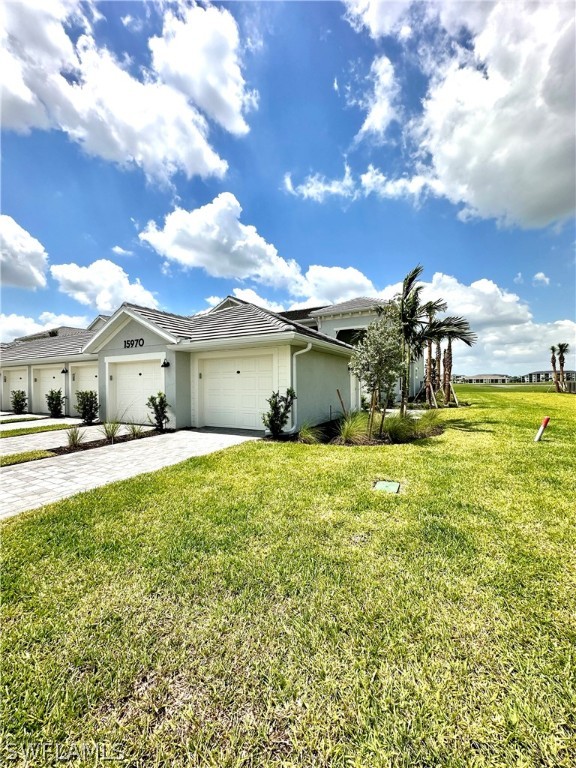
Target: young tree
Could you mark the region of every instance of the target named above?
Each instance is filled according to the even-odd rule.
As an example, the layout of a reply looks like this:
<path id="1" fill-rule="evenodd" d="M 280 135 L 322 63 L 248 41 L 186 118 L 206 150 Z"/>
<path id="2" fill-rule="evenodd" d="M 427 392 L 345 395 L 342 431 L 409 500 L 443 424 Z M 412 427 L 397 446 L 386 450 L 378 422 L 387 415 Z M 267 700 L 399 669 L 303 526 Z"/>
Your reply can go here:
<path id="1" fill-rule="evenodd" d="M 371 406 L 369 424 L 369 434 L 371 435 L 374 422 L 374 414 L 378 401 L 382 400 L 385 406 L 402 370 L 403 362 L 402 340 L 399 333 L 399 305 L 395 302 L 390 302 L 380 307 L 377 319 L 369 325 L 366 334 L 353 353 L 350 364 L 350 369 L 365 386 L 370 393 Z M 379 427 L 382 434 L 384 413 Z"/>
<path id="2" fill-rule="evenodd" d="M 565 357 L 569 351 L 569 343 L 560 343 L 557 345 L 558 357 L 558 362 L 560 370 L 560 385 L 563 391 L 567 390 L 566 389 L 565 374 L 564 370 L 565 362 Z"/>

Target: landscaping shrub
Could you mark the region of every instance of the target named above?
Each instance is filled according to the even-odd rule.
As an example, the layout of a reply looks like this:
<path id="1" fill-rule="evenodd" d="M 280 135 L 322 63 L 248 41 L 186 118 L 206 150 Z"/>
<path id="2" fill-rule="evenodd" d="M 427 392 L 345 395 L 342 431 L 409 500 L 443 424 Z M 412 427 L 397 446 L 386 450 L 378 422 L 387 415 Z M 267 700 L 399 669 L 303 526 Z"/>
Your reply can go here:
<path id="1" fill-rule="evenodd" d="M 321 428 L 316 426 L 312 426 L 305 422 L 300 428 L 298 435 L 298 442 L 308 444 L 316 444 L 322 441 L 323 434 Z"/>
<path id="2" fill-rule="evenodd" d="M 268 412 L 262 415 L 262 421 L 273 437 L 278 437 L 282 432 L 288 420 L 291 409 L 296 398 L 296 393 L 292 388 L 288 388 L 285 395 L 280 395 L 279 391 L 272 393 L 271 397 L 267 399 L 270 408 Z"/>
<path id="3" fill-rule="evenodd" d="M 121 423 L 116 420 L 104 422 L 101 426 L 101 430 L 105 437 L 109 442 L 113 444 L 115 439 L 118 435 L 121 427 Z"/>
<path id="4" fill-rule="evenodd" d="M 353 411 L 342 417 L 339 422 L 337 436 L 331 441 L 335 444 L 363 445 L 369 442 L 367 431 L 367 415 L 361 412 Z"/>
<path id="5" fill-rule="evenodd" d="M 142 425 L 138 424 L 131 423 L 126 425 L 126 429 L 128 434 L 131 438 L 136 439 L 142 437 L 144 433 L 144 429 Z"/>
<path id="6" fill-rule="evenodd" d="M 46 400 L 50 415 L 53 418 L 63 417 L 64 399 L 61 388 L 57 390 L 50 390 L 46 396 Z"/>
<path id="7" fill-rule="evenodd" d="M 11 392 L 11 403 L 13 412 L 18 415 L 22 414 L 25 412 L 27 405 L 27 397 L 25 391 L 21 390 L 15 390 Z"/>
<path id="8" fill-rule="evenodd" d="M 156 396 L 153 395 L 148 398 L 147 402 L 147 406 L 153 413 L 153 419 L 150 419 L 151 423 L 154 423 L 157 430 L 161 432 L 165 431 L 169 418 L 167 414 L 167 411 L 170 406 L 167 401 L 166 395 L 162 392 L 158 392 Z"/>
<path id="9" fill-rule="evenodd" d="M 420 418 L 415 421 L 414 426 L 415 437 L 416 439 L 429 437 L 439 432 L 441 422 L 440 413 L 436 410 L 427 410 Z"/>
<path id="10" fill-rule="evenodd" d="M 394 416 L 389 416 L 385 418 L 383 428 L 383 435 L 386 436 L 391 443 L 404 443 L 415 439 L 416 433 L 415 421 L 413 417 L 409 415 L 403 416 L 398 415 Z"/>
<path id="11" fill-rule="evenodd" d="M 97 395 L 96 391 L 87 390 L 76 392 L 76 399 L 77 403 L 76 408 L 85 424 L 89 426 L 98 418 L 98 409 L 99 407 Z"/>
<path id="12" fill-rule="evenodd" d="M 67 442 L 69 448 L 78 448 L 83 441 L 85 435 L 85 431 L 81 430 L 78 425 L 73 425 L 67 429 Z"/>

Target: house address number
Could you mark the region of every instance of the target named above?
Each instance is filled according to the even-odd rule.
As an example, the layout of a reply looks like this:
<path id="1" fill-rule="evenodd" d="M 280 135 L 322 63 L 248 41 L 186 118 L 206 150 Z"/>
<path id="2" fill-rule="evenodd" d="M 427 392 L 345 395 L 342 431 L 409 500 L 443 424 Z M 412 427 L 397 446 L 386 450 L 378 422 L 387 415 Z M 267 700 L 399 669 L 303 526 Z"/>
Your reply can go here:
<path id="1" fill-rule="evenodd" d="M 136 338 L 134 339 L 128 339 L 124 340 L 124 348 L 131 348 L 140 347 L 144 346 L 144 339 L 142 338 Z"/>

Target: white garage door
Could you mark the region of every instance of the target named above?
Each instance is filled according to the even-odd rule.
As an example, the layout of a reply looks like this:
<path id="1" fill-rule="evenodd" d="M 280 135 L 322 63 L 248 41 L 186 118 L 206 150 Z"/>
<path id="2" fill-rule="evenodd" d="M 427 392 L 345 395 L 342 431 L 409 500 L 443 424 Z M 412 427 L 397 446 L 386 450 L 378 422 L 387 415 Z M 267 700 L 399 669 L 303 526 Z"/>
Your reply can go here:
<path id="1" fill-rule="evenodd" d="M 110 403 L 107 408 L 107 419 L 116 419 L 125 423 L 132 423 L 147 424 L 152 414 L 146 405 L 148 398 L 162 390 L 162 371 L 159 360 L 150 361 L 119 363 L 109 366 L 110 373 L 113 377 L 111 391 Z"/>
<path id="2" fill-rule="evenodd" d="M 262 415 L 269 407 L 266 401 L 271 395 L 273 387 L 273 355 L 216 359 L 206 359 L 201 366 L 204 407 L 204 424 L 208 426 L 263 430 Z"/>
<path id="3" fill-rule="evenodd" d="M 93 391 L 98 393 L 98 365 L 91 366 L 74 366 L 71 370 L 72 375 L 71 390 L 71 413 L 77 416 L 76 403 L 76 392 L 81 391 Z"/>
<path id="4" fill-rule="evenodd" d="M 62 365 L 56 367 L 34 369 L 34 397 L 33 408 L 35 413 L 48 413 L 49 411 L 45 396 L 52 390 L 61 390 L 63 396 L 65 393 L 65 376 L 61 373 Z"/>
<path id="5" fill-rule="evenodd" d="M 25 391 L 28 397 L 28 374 L 27 369 L 5 369 L 2 376 L 7 380 L 3 384 L 3 410 L 7 411 L 12 410 L 11 399 L 11 392 L 14 391 L 21 390 Z"/>

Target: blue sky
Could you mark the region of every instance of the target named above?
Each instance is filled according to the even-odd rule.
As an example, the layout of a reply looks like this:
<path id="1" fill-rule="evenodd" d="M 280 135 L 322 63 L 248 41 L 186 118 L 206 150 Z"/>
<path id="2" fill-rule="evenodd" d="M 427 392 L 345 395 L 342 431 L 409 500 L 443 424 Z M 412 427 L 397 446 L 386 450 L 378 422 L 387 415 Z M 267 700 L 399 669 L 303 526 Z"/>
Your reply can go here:
<path id="1" fill-rule="evenodd" d="M 455 371 L 519 373 L 549 366 L 549 346 L 565 340 L 575 348 L 575 207 L 574 4 L 566 3 L 453 2 L 242 2 L 208 5 L 128 2 L 78 3 L 73 0 L 6 2 L 0 12 L 2 103 L 2 339 L 60 324 L 85 325 L 98 313 L 110 313 L 125 300 L 188 315 L 205 309 L 230 293 L 274 309 L 327 304 L 361 295 L 391 297 L 405 273 L 421 262 L 426 295 L 447 299 L 450 313 L 465 315 L 480 338 L 473 350 L 456 349 Z"/>

